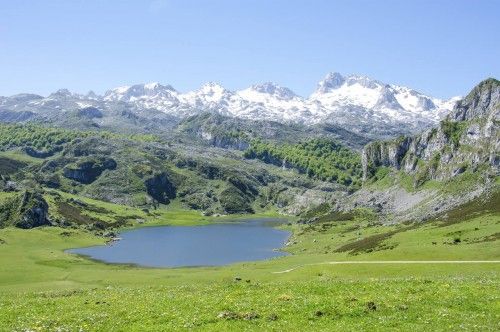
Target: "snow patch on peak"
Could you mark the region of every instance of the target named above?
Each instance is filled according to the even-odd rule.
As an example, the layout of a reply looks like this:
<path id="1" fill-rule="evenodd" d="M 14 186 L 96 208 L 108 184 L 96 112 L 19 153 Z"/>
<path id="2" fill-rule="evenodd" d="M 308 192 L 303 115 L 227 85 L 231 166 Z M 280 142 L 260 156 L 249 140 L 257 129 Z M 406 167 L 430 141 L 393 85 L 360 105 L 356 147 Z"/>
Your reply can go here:
<path id="1" fill-rule="evenodd" d="M 230 92 L 223 87 L 223 86 L 218 83 L 214 82 L 206 82 L 198 91 L 199 93 L 208 94 L 221 94 L 228 93 Z"/>
<path id="2" fill-rule="evenodd" d="M 160 83 L 156 82 L 152 82 L 144 84 L 144 88 L 146 89 L 153 90 L 158 88 L 161 87 Z"/>
<path id="3" fill-rule="evenodd" d="M 213 107 L 213 104 L 221 102 L 227 103 L 227 100 L 231 98 L 233 94 L 232 92 L 227 90 L 219 84 L 214 82 L 209 82 L 204 84 L 200 89 L 183 94 L 179 96 L 182 102 L 184 102 L 194 107 L 201 109 L 205 108 L 207 103 L 209 107 Z"/>
<path id="4" fill-rule="evenodd" d="M 113 92 L 117 94 L 123 94 L 127 92 L 130 88 L 130 86 L 122 86 L 115 88 L 109 91 L 109 92 Z"/>

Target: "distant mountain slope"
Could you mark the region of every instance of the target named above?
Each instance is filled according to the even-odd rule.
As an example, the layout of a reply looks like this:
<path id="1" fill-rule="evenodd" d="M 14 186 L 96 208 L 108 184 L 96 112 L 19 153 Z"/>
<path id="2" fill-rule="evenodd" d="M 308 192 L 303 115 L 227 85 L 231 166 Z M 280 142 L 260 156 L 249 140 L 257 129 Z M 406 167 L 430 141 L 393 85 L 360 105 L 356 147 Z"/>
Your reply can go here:
<path id="1" fill-rule="evenodd" d="M 340 142 L 352 149 L 360 151 L 370 140 L 365 137 L 344 129 L 337 125 L 331 124 L 308 126 L 300 124 L 285 124 L 273 121 L 252 120 L 225 116 L 219 114 L 207 113 L 203 113 L 184 119 L 175 129 L 176 137 L 184 139 L 195 139 L 216 147 L 237 149 L 238 150 L 245 150 L 253 139 L 262 139 L 269 141 L 280 143 L 296 143 L 314 138 L 326 138 L 335 140 Z"/>
<path id="2" fill-rule="evenodd" d="M 99 119 L 91 119 L 94 126 L 127 126 L 134 121 L 150 126 L 168 126 L 190 116 L 208 112 L 237 118 L 264 121 L 274 121 L 287 124 L 296 123 L 307 125 L 333 124 L 362 135 L 375 138 L 392 137 L 402 134 L 416 132 L 434 125 L 450 111 L 456 99 L 445 101 L 427 96 L 409 88 L 393 85 L 388 85 L 366 77 L 353 75 L 345 77 L 337 73 L 330 73 L 319 83 L 316 91 L 307 99 L 299 96 L 289 89 L 270 82 L 253 86 L 240 91 L 230 91 L 216 83 L 207 83 L 198 90 L 182 93 L 170 86 L 157 83 L 141 84 L 110 89 L 101 97 L 92 92 L 85 95 L 75 94 L 63 89 L 46 97 L 30 94 L 23 94 L 0 98 L 0 121 L 13 122 L 22 122 L 36 119 L 53 122 L 64 122 L 64 118 L 72 116 L 81 109 L 91 107 L 97 108 L 104 115 Z"/>

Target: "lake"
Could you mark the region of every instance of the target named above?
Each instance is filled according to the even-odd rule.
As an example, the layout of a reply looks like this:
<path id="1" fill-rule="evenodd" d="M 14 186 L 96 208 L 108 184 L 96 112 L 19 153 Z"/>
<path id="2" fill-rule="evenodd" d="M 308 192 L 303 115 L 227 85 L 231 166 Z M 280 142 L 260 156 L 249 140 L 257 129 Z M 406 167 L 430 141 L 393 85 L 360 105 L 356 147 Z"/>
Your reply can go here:
<path id="1" fill-rule="evenodd" d="M 152 267 L 219 266 L 239 262 L 263 260 L 286 255 L 288 254 L 278 250 L 284 246 L 290 235 L 289 231 L 272 228 L 287 221 L 281 219 L 259 218 L 235 222 L 225 223 L 219 223 L 197 226 L 170 226 L 146 227 L 123 232 L 118 236 L 122 239 L 107 245 L 70 249 L 68 252 L 87 256 L 94 259 L 109 263 L 128 263 Z"/>

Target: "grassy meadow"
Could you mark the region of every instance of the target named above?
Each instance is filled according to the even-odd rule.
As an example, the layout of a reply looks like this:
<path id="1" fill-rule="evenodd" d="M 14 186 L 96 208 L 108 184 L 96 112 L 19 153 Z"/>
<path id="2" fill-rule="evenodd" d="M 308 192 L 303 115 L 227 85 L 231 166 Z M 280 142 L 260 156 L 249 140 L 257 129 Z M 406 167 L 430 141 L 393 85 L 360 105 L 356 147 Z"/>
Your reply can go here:
<path id="1" fill-rule="evenodd" d="M 283 226 L 294 233 L 285 249 L 293 255 L 265 261 L 240 263 L 222 267 L 182 268 L 166 269 L 106 264 L 66 253 L 65 249 L 104 243 L 105 239 L 80 228 L 45 227 L 28 230 L 9 228 L 0 230 L 0 331 L 150 331 L 191 329 L 212 331 L 229 330 L 272 330 L 281 331 L 304 330 L 372 330 L 376 331 L 399 330 L 428 331 L 430 324 L 435 331 L 462 330 L 479 331 L 498 330 L 500 322 L 500 262 L 500 255 L 498 226 L 500 219 L 497 211 L 486 212 L 466 218 L 438 220 L 420 225 L 416 224 L 386 226 L 375 223 L 363 212 L 351 218 L 326 217 L 313 224 L 293 224 Z M 182 210 L 175 204 L 149 215 L 138 209 L 82 198 L 78 198 L 95 207 L 85 212 L 98 219 L 100 214 L 130 216 L 140 221 L 127 227 L 168 224 L 173 225 L 192 225 L 229 219 L 200 216 L 197 212 Z M 491 262 L 416 263 L 410 261 L 487 261 Z"/>

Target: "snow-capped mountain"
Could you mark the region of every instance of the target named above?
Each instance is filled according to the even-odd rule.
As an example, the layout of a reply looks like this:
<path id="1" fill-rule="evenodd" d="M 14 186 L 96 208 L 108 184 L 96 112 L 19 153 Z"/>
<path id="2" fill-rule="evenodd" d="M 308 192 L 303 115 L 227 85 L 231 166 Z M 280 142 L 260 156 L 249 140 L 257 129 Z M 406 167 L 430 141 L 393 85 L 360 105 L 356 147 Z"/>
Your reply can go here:
<path id="1" fill-rule="evenodd" d="M 341 124 L 346 129 L 367 135 L 380 137 L 413 132 L 434 125 L 450 111 L 458 98 L 445 101 L 427 96 L 409 88 L 385 83 L 362 76 L 343 76 L 338 73 L 329 73 L 318 85 L 316 90 L 307 98 L 299 96 L 289 89 L 270 82 L 252 86 L 240 91 L 230 91 L 216 83 L 207 83 L 198 90 L 182 93 L 170 86 L 157 83 L 140 84 L 115 88 L 108 91 L 101 97 L 90 91 L 87 95 L 74 94 L 65 89 L 57 91 L 45 98 L 36 95 L 26 94 L 0 98 L 0 112 L 22 111 L 26 112 L 51 114 L 55 111 L 71 111 L 87 107 L 95 107 L 103 111 L 125 109 L 129 112 L 137 113 L 143 116 L 163 114 L 173 117 L 182 118 L 204 112 L 213 112 L 228 116 L 256 120 L 265 120 L 312 125 L 323 123 Z"/>
<path id="2" fill-rule="evenodd" d="M 386 84 L 363 76 L 352 75 L 345 77 L 338 73 L 330 73 L 319 83 L 315 92 L 310 96 L 308 100 L 320 104 L 326 113 L 323 115 L 331 121 L 348 126 L 353 123 L 358 131 L 378 132 L 399 127 L 410 133 L 435 124 L 449 112 L 460 98 L 456 97 L 449 100 L 442 100 L 428 96 L 406 87 Z"/>
<path id="3" fill-rule="evenodd" d="M 353 76 L 344 77 L 337 73 L 330 73 L 318 84 L 318 88 L 310 97 L 310 99 L 319 102 L 332 113 L 350 106 L 363 108 L 374 111 L 380 115 L 386 115 L 389 121 L 406 119 L 410 120 L 412 116 L 427 118 L 436 121 L 443 117 L 450 110 L 448 102 L 435 98 L 429 97 L 409 88 L 395 85 L 390 85 L 361 76 Z"/>

